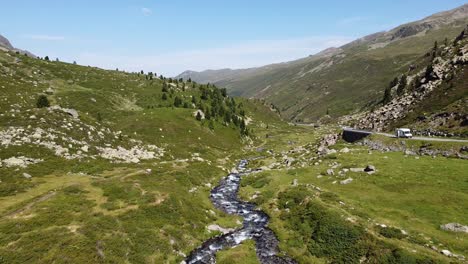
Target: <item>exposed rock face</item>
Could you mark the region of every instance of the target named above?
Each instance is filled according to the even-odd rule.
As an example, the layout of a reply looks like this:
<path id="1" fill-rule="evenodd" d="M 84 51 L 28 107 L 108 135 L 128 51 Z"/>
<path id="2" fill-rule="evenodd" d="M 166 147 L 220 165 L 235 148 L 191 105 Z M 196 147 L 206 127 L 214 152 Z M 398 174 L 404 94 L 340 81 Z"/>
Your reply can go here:
<path id="1" fill-rule="evenodd" d="M 1 35 L 0 36 L 0 47 L 2 47 L 8 50 L 12 50 L 14 49 L 12 45 L 11 44 L 8 39 Z"/>
<path id="2" fill-rule="evenodd" d="M 418 86 L 407 85 L 405 93 L 399 96 L 395 96 L 390 102 L 371 111 L 353 116 L 351 119 L 356 119 L 359 121 L 354 125 L 360 128 L 368 130 L 382 131 L 391 124 L 406 117 L 417 106 L 428 97 L 443 84 L 446 80 L 450 80 L 464 65 L 468 64 L 468 42 L 464 34 L 461 34 L 460 41 L 461 48 L 455 47 L 453 45 L 443 46 L 439 56 L 433 58 L 431 64 L 432 68 L 428 67 L 412 75 L 408 76 L 408 83 L 416 82 L 417 79 L 420 83 Z M 460 124 L 466 119 L 466 113 L 459 113 L 453 117 L 450 112 L 443 115 L 436 115 L 432 117 L 434 121 L 432 125 L 436 126 L 443 124 L 445 119 L 453 119 L 460 120 Z M 392 88 L 391 94 L 396 94 L 398 84 Z M 464 31 L 468 32 L 468 29 Z"/>

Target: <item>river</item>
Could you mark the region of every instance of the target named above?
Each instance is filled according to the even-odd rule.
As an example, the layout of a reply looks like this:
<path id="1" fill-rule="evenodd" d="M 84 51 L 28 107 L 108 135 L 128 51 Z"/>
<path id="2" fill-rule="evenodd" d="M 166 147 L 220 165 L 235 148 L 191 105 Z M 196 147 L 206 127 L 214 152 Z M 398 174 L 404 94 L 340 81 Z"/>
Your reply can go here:
<path id="1" fill-rule="evenodd" d="M 269 219 L 268 215 L 262 211 L 257 209 L 255 204 L 242 201 L 238 199 L 238 194 L 241 178 L 244 175 L 251 173 L 252 171 L 247 170 L 247 160 L 242 160 L 237 167 L 237 172 L 231 173 L 226 177 L 221 180 L 219 185 L 212 189 L 210 197 L 215 207 L 231 215 L 238 215 L 243 217 L 243 226 L 235 231 L 209 239 L 196 249 L 186 258 L 185 263 L 190 264 L 200 263 L 207 264 L 216 263 L 216 253 L 220 250 L 234 247 L 246 240 L 251 239 L 255 240 L 256 250 L 256 254 L 260 263 L 265 264 L 279 263 L 292 264 L 296 262 L 288 257 L 281 257 L 277 255 L 278 251 L 278 240 L 272 230 L 267 227 Z"/>

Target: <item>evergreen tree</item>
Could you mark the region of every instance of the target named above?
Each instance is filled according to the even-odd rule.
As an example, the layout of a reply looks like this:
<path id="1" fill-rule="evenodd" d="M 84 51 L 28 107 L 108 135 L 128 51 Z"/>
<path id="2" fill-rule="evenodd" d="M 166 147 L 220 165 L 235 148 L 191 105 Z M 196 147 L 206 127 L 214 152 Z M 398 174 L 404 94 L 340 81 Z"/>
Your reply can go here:
<path id="1" fill-rule="evenodd" d="M 40 108 L 49 107 L 50 105 L 48 98 L 44 95 L 40 95 L 37 100 L 36 104 L 37 108 Z"/>
<path id="2" fill-rule="evenodd" d="M 167 100 L 168 98 L 166 93 L 163 93 L 162 98 L 162 100 Z"/>
<path id="3" fill-rule="evenodd" d="M 168 88 L 166 83 L 164 82 L 162 86 L 162 92 L 164 93 L 168 92 Z"/>
<path id="4" fill-rule="evenodd" d="M 176 107 L 180 107 L 182 104 L 182 99 L 178 96 L 176 96 L 174 100 L 174 106 Z"/>
<path id="5" fill-rule="evenodd" d="M 202 116 L 200 112 L 201 111 L 197 111 L 196 120 L 201 121 L 202 120 Z"/>
<path id="6" fill-rule="evenodd" d="M 386 88 L 384 93 L 383 102 L 384 105 L 388 103 L 392 100 L 391 91 L 392 86 L 391 88 L 390 86 Z"/>
<path id="7" fill-rule="evenodd" d="M 433 79 L 432 75 L 433 71 L 433 66 L 431 63 L 430 65 L 426 67 L 425 75 L 426 81 L 429 81 Z"/>
<path id="8" fill-rule="evenodd" d="M 47 61 L 49 61 L 50 60 L 48 56 L 45 56 L 44 60 Z"/>

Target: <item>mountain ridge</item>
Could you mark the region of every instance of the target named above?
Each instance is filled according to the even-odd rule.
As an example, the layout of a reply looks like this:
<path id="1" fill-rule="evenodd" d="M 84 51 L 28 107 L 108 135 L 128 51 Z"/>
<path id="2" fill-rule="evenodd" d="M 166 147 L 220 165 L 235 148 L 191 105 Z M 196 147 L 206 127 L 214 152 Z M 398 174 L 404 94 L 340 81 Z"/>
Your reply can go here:
<path id="1" fill-rule="evenodd" d="M 380 99 L 385 87 L 393 76 L 406 71 L 414 61 L 433 45 L 434 41 L 442 42 L 446 38 L 452 39 L 462 30 L 468 22 L 468 3 L 460 7 L 428 16 L 420 20 L 404 24 L 387 31 L 368 35 L 337 48 L 328 49 L 313 55 L 297 60 L 279 64 L 273 64 L 255 68 L 230 70 L 225 68 L 219 72 L 215 70 L 199 72 L 189 71 L 177 78 L 189 78 L 200 83 L 209 82 L 221 86 L 226 87 L 231 95 L 264 99 L 278 107 L 282 111 L 282 116 L 290 120 L 306 122 L 316 122 L 328 113 L 335 118 L 358 111 L 371 101 Z"/>

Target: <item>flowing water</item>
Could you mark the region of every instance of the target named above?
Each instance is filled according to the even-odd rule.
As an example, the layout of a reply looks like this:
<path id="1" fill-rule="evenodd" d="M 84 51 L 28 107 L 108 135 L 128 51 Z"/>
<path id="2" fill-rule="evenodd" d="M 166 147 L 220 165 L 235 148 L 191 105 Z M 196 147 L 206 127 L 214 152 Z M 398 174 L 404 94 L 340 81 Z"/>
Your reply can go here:
<path id="1" fill-rule="evenodd" d="M 239 244 L 248 239 L 254 239 L 256 246 L 256 253 L 259 260 L 262 264 L 279 263 L 297 263 L 290 258 L 277 256 L 278 248 L 278 241 L 274 233 L 267 226 L 269 218 L 265 213 L 260 210 L 255 209 L 255 205 L 251 203 L 240 201 L 237 196 L 242 175 L 251 173 L 246 169 L 247 161 L 242 159 L 237 168 L 238 172 L 230 174 L 221 180 L 219 185 L 212 190 L 210 198 L 215 207 L 231 215 L 239 215 L 243 217 L 243 226 L 235 231 L 209 239 L 191 253 L 185 260 L 186 264 L 203 263 L 216 263 L 216 252 L 220 250 L 234 247 Z"/>

